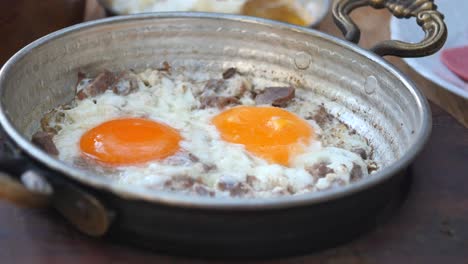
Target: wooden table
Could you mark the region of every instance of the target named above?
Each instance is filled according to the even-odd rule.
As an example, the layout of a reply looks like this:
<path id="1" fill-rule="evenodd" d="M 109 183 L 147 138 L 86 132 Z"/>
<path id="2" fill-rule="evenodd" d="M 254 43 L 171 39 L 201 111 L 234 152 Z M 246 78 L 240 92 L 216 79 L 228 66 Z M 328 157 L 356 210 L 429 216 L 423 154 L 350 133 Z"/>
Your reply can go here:
<path id="1" fill-rule="evenodd" d="M 468 197 L 466 190 L 468 183 L 468 130 L 438 106 L 431 104 L 433 112 L 434 124 L 432 135 L 428 145 L 411 168 L 412 182 L 403 204 L 375 229 L 348 243 L 326 251 L 286 259 L 261 261 L 267 263 L 446 263 L 468 263 Z M 20 208 L 0 201 L 0 263 L 144 263 L 206 263 L 206 260 L 193 260 L 179 257 L 158 255 L 157 253 L 138 249 L 112 241 L 92 239 L 78 233 L 52 210 L 35 210 Z M 467 108 L 466 102 L 443 92 L 439 87 L 425 80 L 410 69 L 400 59 L 390 58 L 391 62 L 395 64 L 412 78 L 432 101 L 453 112 L 459 112 L 457 117 L 466 122 Z M 363 29 L 362 45 L 368 47 L 371 43 L 388 37 L 388 24 L 389 16 L 383 11 L 371 11 L 364 9 L 357 12 L 354 17 Z M 338 31 L 332 24 L 331 18 L 327 17 L 318 29 L 338 35 Z M 2 48 L 0 55 L 5 56 L 6 51 Z"/>

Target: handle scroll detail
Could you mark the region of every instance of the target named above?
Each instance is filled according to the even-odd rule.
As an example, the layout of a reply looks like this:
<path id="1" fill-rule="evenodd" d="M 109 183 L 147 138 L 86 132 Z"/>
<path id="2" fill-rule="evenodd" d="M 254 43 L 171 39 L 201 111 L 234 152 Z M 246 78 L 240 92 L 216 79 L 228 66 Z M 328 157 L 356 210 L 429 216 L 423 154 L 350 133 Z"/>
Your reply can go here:
<path id="1" fill-rule="evenodd" d="M 418 24 L 425 33 L 425 37 L 420 43 L 408 43 L 396 40 L 388 40 L 377 44 L 370 50 L 381 56 L 385 56 L 390 55 L 402 57 L 421 57 L 430 55 L 435 53 L 442 48 L 447 38 L 447 29 L 444 20 L 444 15 L 437 11 L 437 7 L 432 0 L 336 0 L 333 7 L 333 17 L 335 22 L 344 35 L 346 39 L 357 44 L 360 38 L 360 30 L 352 20 L 349 15 L 352 11 L 360 7 L 370 6 L 376 9 L 380 9 L 387 8 L 396 18 L 408 18 L 415 17 Z"/>

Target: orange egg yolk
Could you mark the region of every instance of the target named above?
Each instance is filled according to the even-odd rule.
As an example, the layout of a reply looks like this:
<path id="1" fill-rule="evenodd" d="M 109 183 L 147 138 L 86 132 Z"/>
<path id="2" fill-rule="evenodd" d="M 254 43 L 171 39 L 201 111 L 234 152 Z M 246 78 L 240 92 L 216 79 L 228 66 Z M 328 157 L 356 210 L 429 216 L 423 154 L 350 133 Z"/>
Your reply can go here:
<path id="1" fill-rule="evenodd" d="M 107 164 L 114 165 L 127 165 L 147 162 L 153 160 L 163 159 L 176 153 L 179 149 L 179 144 L 181 137 L 178 131 L 164 124 L 149 120 L 140 118 L 127 118 L 123 119 L 118 119 L 105 122 L 93 128 L 85 133 L 80 140 L 80 149 L 85 155 Z"/>
<path id="2" fill-rule="evenodd" d="M 214 117 L 212 121 L 217 128 L 221 135 L 222 139 L 228 142 L 244 145 L 249 152 L 270 162 L 283 165 L 288 166 L 291 157 L 304 151 L 305 146 L 308 145 L 315 135 L 313 128 L 303 119 L 283 109 L 274 107 L 263 107 L 239 106 L 225 111 Z"/>

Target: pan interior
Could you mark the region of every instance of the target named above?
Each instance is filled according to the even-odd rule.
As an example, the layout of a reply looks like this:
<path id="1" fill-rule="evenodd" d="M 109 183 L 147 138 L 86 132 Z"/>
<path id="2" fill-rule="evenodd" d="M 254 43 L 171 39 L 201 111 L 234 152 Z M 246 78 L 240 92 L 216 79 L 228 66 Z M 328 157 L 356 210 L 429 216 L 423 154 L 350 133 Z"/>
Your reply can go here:
<path id="1" fill-rule="evenodd" d="M 298 88 L 312 89 L 315 95 L 326 102 L 326 107 L 332 114 L 367 138 L 369 143 L 374 149 L 374 159 L 383 168 L 393 163 L 414 147 L 419 137 L 425 133 L 423 107 L 417 93 L 391 70 L 367 53 L 360 53 L 343 44 L 314 31 L 265 22 L 261 20 L 225 19 L 215 17 L 165 16 L 155 17 L 142 15 L 135 18 L 114 19 L 78 27 L 50 36 L 27 48 L 2 72 L 0 101 L 4 112 L 12 124 L 24 138 L 29 139 L 39 126 L 39 121 L 45 112 L 73 99 L 78 70 L 94 75 L 104 69 L 114 70 L 139 69 L 158 67 L 165 61 L 169 62 L 175 70 L 188 74 L 202 71 L 214 78 L 227 68 L 234 67 L 257 78 L 279 85 L 292 85 Z"/>

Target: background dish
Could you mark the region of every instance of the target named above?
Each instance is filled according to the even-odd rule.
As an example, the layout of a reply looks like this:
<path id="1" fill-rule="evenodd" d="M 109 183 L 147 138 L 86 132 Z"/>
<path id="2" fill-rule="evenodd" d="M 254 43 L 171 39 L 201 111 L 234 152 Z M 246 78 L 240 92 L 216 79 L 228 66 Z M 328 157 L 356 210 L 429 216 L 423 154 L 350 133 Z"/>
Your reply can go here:
<path id="1" fill-rule="evenodd" d="M 331 4 L 331 0 L 296 0 L 300 3 L 307 7 L 307 9 L 310 13 L 313 19 L 309 26 L 310 27 L 315 27 L 324 19 L 328 12 L 330 8 Z M 105 9 L 108 16 L 117 15 L 127 15 L 118 12 L 111 6 L 112 0 L 97 0 Z M 174 11 L 185 11 L 183 10 L 171 10 Z M 189 10 L 184 10 L 187 11 Z"/>
<path id="2" fill-rule="evenodd" d="M 468 45 L 468 21 L 466 18 L 466 12 L 468 9 L 468 1 L 438 0 L 437 4 L 439 11 L 445 15 L 445 21 L 448 29 L 448 38 L 442 50 L 433 55 L 422 58 L 405 58 L 404 61 L 415 70 L 426 78 L 432 81 L 451 92 L 464 98 L 468 99 L 468 83 L 464 82 L 446 67 L 440 59 L 441 54 L 443 50 L 450 48 Z M 391 38 L 409 42 L 417 42 L 424 37 L 424 33 L 414 21 L 405 19 L 405 20 L 393 17 L 390 24 L 391 32 Z"/>

